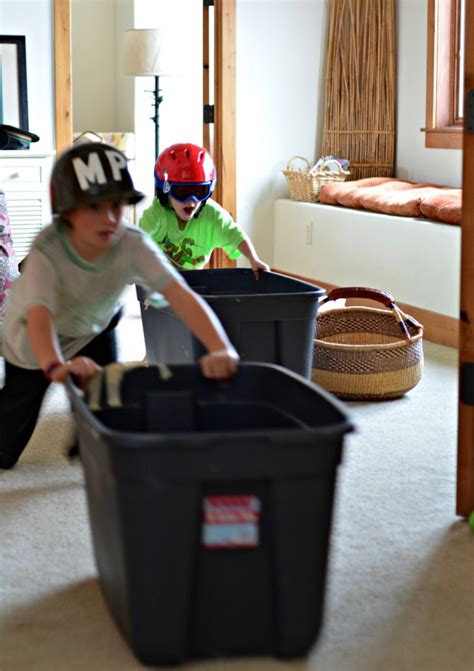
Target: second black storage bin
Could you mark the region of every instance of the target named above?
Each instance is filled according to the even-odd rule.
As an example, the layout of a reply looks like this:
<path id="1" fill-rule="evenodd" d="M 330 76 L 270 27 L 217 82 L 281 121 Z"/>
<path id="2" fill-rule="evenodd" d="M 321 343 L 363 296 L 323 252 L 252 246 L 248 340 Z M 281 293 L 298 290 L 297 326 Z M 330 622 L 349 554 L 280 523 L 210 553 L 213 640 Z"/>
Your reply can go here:
<path id="1" fill-rule="evenodd" d="M 244 361 L 256 361 L 279 364 L 309 378 L 311 372 L 315 323 L 319 300 L 325 293 L 324 289 L 300 280 L 272 272 L 261 272 L 258 281 L 251 270 L 234 268 L 188 271 L 182 271 L 183 276 L 191 288 L 202 296 L 214 310 L 221 321 L 230 339 Z M 141 309 L 147 359 L 151 363 L 192 363 L 205 352 L 202 346 L 170 308 L 157 309 L 146 306 L 145 292 L 139 287 L 137 293 Z"/>

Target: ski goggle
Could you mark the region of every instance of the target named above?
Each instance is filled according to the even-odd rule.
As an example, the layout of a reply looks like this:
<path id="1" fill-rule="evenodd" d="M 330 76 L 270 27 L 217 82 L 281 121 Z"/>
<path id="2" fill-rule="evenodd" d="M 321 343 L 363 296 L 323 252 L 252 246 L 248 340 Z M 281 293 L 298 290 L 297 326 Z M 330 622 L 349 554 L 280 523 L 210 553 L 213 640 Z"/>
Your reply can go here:
<path id="1" fill-rule="evenodd" d="M 202 202 L 210 196 L 212 192 L 213 183 L 210 182 L 199 184 L 174 183 L 164 182 L 163 188 L 163 192 L 166 193 L 174 199 L 180 202 L 185 202 L 189 200 L 193 200 L 196 202 Z"/>

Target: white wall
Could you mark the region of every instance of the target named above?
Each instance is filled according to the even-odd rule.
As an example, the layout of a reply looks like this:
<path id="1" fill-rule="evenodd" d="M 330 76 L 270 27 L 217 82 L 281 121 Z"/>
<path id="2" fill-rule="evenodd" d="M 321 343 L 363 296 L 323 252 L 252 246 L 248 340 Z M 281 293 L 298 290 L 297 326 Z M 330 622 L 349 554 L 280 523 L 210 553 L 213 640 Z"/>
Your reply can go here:
<path id="1" fill-rule="evenodd" d="M 160 28 L 167 36 L 168 49 L 173 66 L 172 76 L 161 76 L 159 82 L 163 99 L 159 111 L 160 128 L 159 135 L 159 151 L 176 142 L 189 142 L 202 144 L 202 3 L 195 0 L 156 0 L 152 3 L 148 0 L 135 0 L 134 24 L 129 28 Z M 149 197 L 138 206 L 139 211 L 148 206 L 153 195 L 154 187 L 153 175 L 155 161 L 154 150 L 155 134 L 154 125 L 150 118 L 153 114 L 152 95 L 148 92 L 154 88 L 154 78 L 141 77 L 135 79 L 135 130 L 137 138 L 137 184 Z"/>
<path id="2" fill-rule="evenodd" d="M 134 13 L 133 0 L 120 0 L 120 2 L 115 2 L 114 8 L 115 12 L 114 17 L 114 23 L 116 32 L 114 46 L 115 69 L 114 76 L 115 88 L 114 92 L 115 118 L 116 123 L 115 130 L 119 130 L 131 132 L 134 130 L 134 110 L 130 102 L 133 98 L 134 94 L 134 87 L 135 83 L 134 78 L 124 77 L 121 73 L 121 69 L 123 57 L 123 35 L 125 30 L 133 26 L 133 19 Z"/>
<path id="3" fill-rule="evenodd" d="M 275 199 L 286 196 L 288 192 L 282 171 L 291 157 L 301 155 L 313 162 L 320 154 L 323 117 L 320 92 L 324 90 L 324 73 L 326 30 L 326 4 L 324 0 L 237 0 L 237 218 L 251 236 L 262 258 L 271 263 L 273 259 L 273 212 Z"/>
<path id="4" fill-rule="evenodd" d="M 81 0 L 73 0 L 71 11 L 73 29 L 72 37 L 73 124 L 75 132 L 94 131 L 123 130 L 116 127 L 114 94 L 115 86 L 115 41 L 114 0 L 98 0 L 94 2 L 85 2 Z"/>
<path id="5" fill-rule="evenodd" d="M 120 71 L 122 52 L 121 38 L 125 29 L 133 25 L 133 0 L 71 0 L 72 51 L 73 111 L 73 124 L 75 132 L 82 132 L 90 130 L 98 132 L 133 132 L 135 124 L 133 110 L 134 82 L 132 78 L 122 77 Z"/>
<path id="6" fill-rule="evenodd" d="M 160 76 L 160 89 L 163 99 L 159 112 L 159 136 L 161 149 L 175 142 L 186 141 L 202 143 L 202 72 L 200 59 L 195 56 L 202 53 L 202 6 L 194 0 L 176 0 L 172 3 L 162 0 L 100 0 L 72 0 L 73 66 L 73 123 L 75 132 L 90 130 L 101 131 L 136 132 L 136 154 L 135 179 L 138 187 L 148 194 L 147 200 L 139 205 L 139 212 L 148 205 L 153 194 L 153 182 L 155 127 L 151 118 L 154 113 L 153 101 L 154 77 L 133 78 L 122 76 L 124 30 L 134 28 L 160 28 L 167 34 L 173 67 L 172 76 Z M 91 45 L 100 45 L 100 49 L 91 49 Z"/>
<path id="7" fill-rule="evenodd" d="M 52 0 L 0 0 L 0 34 L 25 36 L 26 54 L 29 124 L 29 130 L 37 134 L 41 138 L 38 142 L 31 145 L 31 150 L 48 153 L 54 149 L 54 100 L 53 55 Z"/>

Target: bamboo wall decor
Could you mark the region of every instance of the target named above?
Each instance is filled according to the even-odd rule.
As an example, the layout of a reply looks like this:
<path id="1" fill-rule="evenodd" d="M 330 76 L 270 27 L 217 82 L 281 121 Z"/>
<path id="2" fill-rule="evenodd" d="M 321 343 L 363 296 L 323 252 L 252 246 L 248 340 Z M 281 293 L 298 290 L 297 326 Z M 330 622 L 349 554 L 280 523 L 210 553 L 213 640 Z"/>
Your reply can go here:
<path id="1" fill-rule="evenodd" d="M 395 0 L 330 0 L 327 67 L 325 93 L 325 110 L 322 149 L 322 155 L 333 155 L 350 160 L 351 179 L 380 176 L 391 177 L 394 173 L 395 149 L 396 56 L 395 49 Z"/>

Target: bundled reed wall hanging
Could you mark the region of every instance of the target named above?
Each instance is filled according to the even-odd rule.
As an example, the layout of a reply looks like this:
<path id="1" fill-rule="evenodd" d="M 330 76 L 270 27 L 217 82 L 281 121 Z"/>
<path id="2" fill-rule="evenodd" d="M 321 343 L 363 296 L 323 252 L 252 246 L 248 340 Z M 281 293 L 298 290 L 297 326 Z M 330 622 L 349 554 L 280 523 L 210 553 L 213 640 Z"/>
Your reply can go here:
<path id="1" fill-rule="evenodd" d="M 395 43 L 395 17 L 394 0 L 331 0 L 329 19 L 328 54 L 325 93 L 325 111 L 322 150 L 323 155 L 343 156 L 350 160 L 351 179 L 380 176 L 393 177 L 395 150 L 396 56 Z"/>

